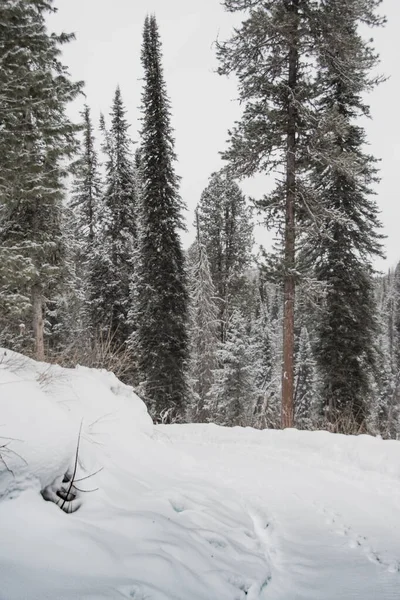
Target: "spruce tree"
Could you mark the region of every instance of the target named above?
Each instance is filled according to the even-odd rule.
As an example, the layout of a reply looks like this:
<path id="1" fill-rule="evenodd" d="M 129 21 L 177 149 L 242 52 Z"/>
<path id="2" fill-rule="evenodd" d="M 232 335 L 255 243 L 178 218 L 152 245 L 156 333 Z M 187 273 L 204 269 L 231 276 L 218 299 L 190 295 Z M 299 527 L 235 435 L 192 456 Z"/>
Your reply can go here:
<path id="1" fill-rule="evenodd" d="M 105 130 L 104 120 L 103 128 L 106 140 L 103 148 L 107 155 L 105 179 L 105 191 L 98 219 L 99 223 L 98 232 L 93 245 L 90 291 L 90 302 L 93 325 L 98 336 L 106 335 L 115 349 L 124 349 L 132 332 L 129 317 L 131 302 L 130 284 L 134 268 L 134 256 L 137 240 L 137 199 L 136 180 L 131 148 L 132 142 L 128 133 L 129 126 L 119 87 L 117 87 L 111 111 L 111 126 L 109 131 Z"/>
<path id="2" fill-rule="evenodd" d="M 196 245 L 193 250 L 194 256 L 193 264 L 190 270 L 190 343 L 191 353 L 189 374 L 193 396 L 192 405 L 190 409 L 190 421 L 205 422 L 211 416 L 210 409 L 210 390 L 214 380 L 214 371 L 217 367 L 218 325 L 218 308 L 217 310 L 215 288 L 212 280 L 206 251 L 198 228 Z"/>
<path id="3" fill-rule="evenodd" d="M 316 347 L 316 356 L 323 384 L 322 393 L 328 417 L 333 423 L 352 418 L 361 426 L 367 416 L 373 376 L 376 371 L 376 341 L 378 330 L 372 264 L 372 259 L 382 254 L 377 204 L 374 199 L 372 186 L 377 180 L 376 159 L 365 152 L 366 138 L 364 130 L 357 120 L 370 113 L 363 95 L 380 81 L 372 73 L 378 60 L 369 42 L 364 40 L 359 30 L 361 24 L 379 25 L 381 21 L 374 11 L 379 2 L 368 0 L 349 3 L 343 0 L 323 0 L 319 14 L 320 34 L 317 41 L 319 76 L 317 81 L 320 94 L 317 108 L 320 116 L 320 125 L 312 145 L 312 177 L 315 191 L 328 215 L 318 236 L 313 235 L 309 242 L 310 254 L 318 280 L 326 286 L 326 293 L 321 309 Z"/>
<path id="4" fill-rule="evenodd" d="M 375 383 L 373 401 L 368 421 L 372 431 L 380 434 L 386 438 L 396 438 L 400 430 L 400 370 L 398 361 L 399 355 L 399 332 L 398 328 L 400 291 L 399 280 L 400 270 L 398 264 L 396 269 L 376 281 L 376 295 L 378 311 L 379 330 L 378 343 L 379 350 L 378 357 L 378 371 Z"/>
<path id="5" fill-rule="evenodd" d="M 188 358 L 188 337 L 187 330 L 188 308 L 188 294 L 184 259 L 179 232 L 183 227 L 181 212 L 183 207 L 179 194 L 179 180 L 174 169 L 175 157 L 173 136 L 170 121 L 170 106 L 163 74 L 161 43 L 155 16 L 149 16 L 145 19 L 141 59 L 144 71 L 144 89 L 142 97 L 143 126 L 141 132 L 141 175 L 140 224 L 136 286 L 138 309 L 137 333 L 134 338 L 139 355 L 139 366 L 144 396 L 155 418 L 171 421 L 183 418 L 188 392 L 186 373 Z"/>
<path id="6" fill-rule="evenodd" d="M 4 0 L 0 7 L 0 85 L 2 90 L 0 100 L 0 158 L 2 167 L 0 177 L 0 298 L 2 318 L 13 335 L 20 327 L 29 341 L 33 338 L 36 358 L 44 359 L 44 331 L 46 307 L 54 299 L 63 277 L 64 249 L 61 229 L 62 221 L 63 179 L 66 161 L 76 149 L 75 133 L 77 129 L 65 115 L 66 105 L 77 96 L 82 84 L 71 82 L 66 69 L 60 61 L 60 46 L 74 37 L 66 34 L 56 35 L 47 33 L 45 15 L 53 11 L 51 0 Z"/>
<path id="7" fill-rule="evenodd" d="M 307 329 L 303 327 L 300 334 L 298 351 L 296 356 L 295 381 L 295 427 L 302 429 L 311 429 L 316 421 L 318 409 L 318 400 L 316 376 L 316 366 Z"/>
<path id="8" fill-rule="evenodd" d="M 67 352 L 73 347 L 75 353 L 79 349 L 81 362 L 93 341 L 94 331 L 90 299 L 90 288 L 94 251 L 94 243 L 98 233 L 98 221 L 101 211 L 102 187 L 92 122 L 89 106 L 85 105 L 81 113 L 82 123 L 82 137 L 76 161 L 72 165 L 73 182 L 69 201 L 63 216 L 63 232 L 65 251 L 65 284 L 52 305 L 52 311 L 47 316 L 51 330 L 49 345 L 52 353 Z"/>
<path id="9" fill-rule="evenodd" d="M 269 416 L 271 404 L 271 392 L 273 376 L 273 366 L 274 358 L 272 354 L 272 343 L 269 316 L 264 305 L 260 306 L 260 313 L 257 319 L 252 323 L 251 336 L 251 341 L 253 360 L 255 371 L 255 383 L 257 390 L 257 398 L 254 411 L 253 425 L 258 428 L 264 428 L 270 425 L 270 421 Z"/>
<path id="10" fill-rule="evenodd" d="M 216 293 L 219 311 L 218 315 L 220 339 L 224 342 L 227 323 L 231 314 L 240 301 L 240 297 L 246 286 L 245 272 L 252 262 L 253 232 L 253 225 L 251 211 L 247 205 L 245 197 L 237 183 L 231 178 L 222 172 L 213 174 L 208 185 L 203 192 L 197 209 L 199 229 L 209 261 L 211 274 Z"/>
<path id="11" fill-rule="evenodd" d="M 396 370 L 400 375 L 400 261 L 396 267 L 392 276 L 391 295 L 392 312 L 391 325 L 393 332 L 391 338 L 391 354 L 395 362 Z"/>
<path id="12" fill-rule="evenodd" d="M 235 309 L 231 316 L 227 327 L 226 338 L 224 342 L 220 342 L 218 352 L 219 367 L 215 372 L 215 380 L 210 393 L 213 403 L 211 408 L 214 419 L 218 424 L 233 426 L 247 426 L 251 421 L 257 399 L 257 391 L 255 379 L 255 367 L 253 359 L 250 339 L 246 326 L 246 321 L 240 311 Z"/>
<path id="13" fill-rule="evenodd" d="M 93 322 L 90 303 L 90 285 L 92 278 L 91 270 L 94 252 L 94 243 L 99 231 L 98 222 L 102 207 L 102 183 L 99 171 L 99 167 L 92 122 L 89 106 L 85 105 L 81 115 L 83 122 L 83 137 L 78 158 L 73 167 L 74 178 L 68 213 L 68 220 L 66 229 L 69 233 L 70 239 L 69 243 L 71 302 L 77 304 L 67 312 L 74 312 L 79 321 L 75 326 L 68 329 L 76 335 L 79 344 L 85 343 L 93 339 Z M 79 317 L 76 313 L 79 306 Z"/>
<path id="14" fill-rule="evenodd" d="M 276 428 L 280 426 L 281 365 L 282 359 L 282 315 L 281 294 L 275 285 L 265 281 L 261 278 L 259 282 L 259 311 L 251 325 L 250 339 L 252 360 L 254 365 L 255 379 L 255 384 L 257 391 L 257 399 L 253 419 L 253 425 L 258 428 Z"/>
<path id="15" fill-rule="evenodd" d="M 102 184 L 99 172 L 98 158 L 95 146 L 95 140 L 93 130 L 93 126 L 89 106 L 85 105 L 84 109 L 81 114 L 83 122 L 83 138 L 81 146 L 80 155 L 74 166 L 74 182 L 70 206 L 75 216 L 78 230 L 77 234 L 82 242 L 82 258 L 90 254 L 93 244 L 97 222 L 99 217 L 100 205 L 102 190 Z"/>
<path id="16" fill-rule="evenodd" d="M 134 267 L 131 273 L 130 282 L 130 308 L 128 312 L 128 320 L 127 322 L 131 332 L 128 342 L 128 347 L 132 357 L 135 356 L 135 363 L 137 362 L 137 353 L 136 348 L 137 342 L 135 334 L 136 333 L 139 320 L 139 314 L 138 289 L 137 285 L 138 279 L 138 271 L 137 267 L 139 263 L 139 241 L 142 221 L 141 217 L 142 195 L 142 184 L 143 178 L 141 156 L 141 152 L 140 148 L 136 148 L 134 155 L 134 167 L 136 198 L 136 241 L 133 256 L 133 261 Z M 137 368 L 137 364 L 135 364 L 136 373 L 133 378 L 136 382 L 138 377 Z"/>

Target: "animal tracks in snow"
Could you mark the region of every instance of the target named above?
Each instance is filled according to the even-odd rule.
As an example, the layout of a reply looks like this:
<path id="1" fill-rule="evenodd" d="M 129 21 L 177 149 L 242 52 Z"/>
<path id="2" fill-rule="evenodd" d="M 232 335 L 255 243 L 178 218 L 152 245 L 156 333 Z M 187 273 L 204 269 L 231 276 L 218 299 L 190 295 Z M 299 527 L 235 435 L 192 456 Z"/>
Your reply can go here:
<path id="1" fill-rule="evenodd" d="M 190 537 L 208 546 L 210 555 L 221 564 L 230 554 L 231 558 L 226 564 L 227 568 L 232 560 L 237 561 L 238 565 L 246 563 L 253 572 L 253 576 L 245 576 L 243 570 L 231 571 L 231 569 L 221 570 L 218 574 L 236 591 L 235 600 L 259 600 L 265 597 L 266 589 L 271 579 L 270 558 L 271 532 L 272 528 L 269 518 L 256 508 L 251 507 L 240 501 L 235 499 L 222 498 L 210 489 L 207 494 L 193 488 L 186 490 L 168 494 L 168 500 L 177 521 L 185 524 Z"/>
<path id="2" fill-rule="evenodd" d="M 396 574 L 400 574 L 400 560 L 376 549 L 366 536 L 358 533 L 350 526 L 345 524 L 340 514 L 325 507 L 317 507 L 319 513 L 323 515 L 326 523 L 336 535 L 343 536 L 347 541 L 349 548 L 360 551 L 368 560 L 390 573 Z"/>

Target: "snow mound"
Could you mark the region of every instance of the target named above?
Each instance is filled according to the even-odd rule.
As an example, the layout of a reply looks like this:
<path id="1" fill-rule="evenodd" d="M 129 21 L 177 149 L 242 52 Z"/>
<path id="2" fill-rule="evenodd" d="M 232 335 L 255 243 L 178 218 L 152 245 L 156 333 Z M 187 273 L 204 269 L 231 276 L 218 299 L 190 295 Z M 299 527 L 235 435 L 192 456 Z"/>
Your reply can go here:
<path id="1" fill-rule="evenodd" d="M 358 438 L 332 435 L 325 432 L 269 431 L 201 425 L 154 426 L 141 400 L 111 373 L 83 368 L 67 369 L 30 360 L 9 351 L 0 351 L 0 468 L 0 600 L 96 600 L 126 598 L 138 600 L 332 600 L 398 600 L 400 581 L 400 444 L 362 436 Z M 52 502 L 45 502 L 41 492 L 48 489 L 55 494 L 70 482 L 73 472 L 80 509 L 68 515 Z"/>
<path id="2" fill-rule="evenodd" d="M 128 386 L 124 386 L 112 373 L 78 367 L 74 370 L 64 369 L 56 365 L 36 362 L 10 351 L 0 350 L 0 444 L 3 469 L 0 473 L 0 497 L 31 487 L 42 489 L 64 474 L 74 463 L 81 421 L 84 425 L 85 437 L 89 440 L 93 428 L 107 418 L 107 428 L 109 435 L 123 434 L 128 431 L 142 434 L 152 432 L 152 423 L 144 405 Z"/>

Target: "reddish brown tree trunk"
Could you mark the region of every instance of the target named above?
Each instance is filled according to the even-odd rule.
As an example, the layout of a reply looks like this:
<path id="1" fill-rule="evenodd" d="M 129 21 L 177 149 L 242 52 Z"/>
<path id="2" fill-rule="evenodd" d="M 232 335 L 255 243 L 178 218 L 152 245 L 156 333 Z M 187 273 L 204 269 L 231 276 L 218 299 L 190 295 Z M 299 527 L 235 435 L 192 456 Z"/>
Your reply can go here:
<path id="1" fill-rule="evenodd" d="M 288 117 L 287 140 L 286 169 L 286 206 L 284 244 L 285 271 L 284 284 L 283 335 L 282 402 L 281 422 L 283 428 L 293 427 L 294 415 L 294 321 L 295 299 L 295 218 L 296 188 L 296 134 L 297 112 L 295 102 L 295 94 L 297 82 L 298 60 L 298 0 L 291 0 L 287 5 L 287 9 L 292 12 L 293 20 L 291 43 L 288 62 Z"/>

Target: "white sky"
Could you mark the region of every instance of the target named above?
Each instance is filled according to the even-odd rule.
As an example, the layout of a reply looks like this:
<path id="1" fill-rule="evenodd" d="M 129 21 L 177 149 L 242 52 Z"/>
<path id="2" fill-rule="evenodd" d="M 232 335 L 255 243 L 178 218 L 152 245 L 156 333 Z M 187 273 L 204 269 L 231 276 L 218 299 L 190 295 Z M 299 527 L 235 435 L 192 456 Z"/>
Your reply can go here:
<path id="1" fill-rule="evenodd" d="M 64 47 L 64 63 L 69 66 L 72 78 L 86 81 L 85 92 L 95 120 L 101 111 L 108 115 L 115 89 L 119 83 L 132 127 L 132 138 L 138 140 L 141 75 L 140 53 L 143 22 L 147 13 L 156 13 L 163 44 L 164 67 L 168 93 L 172 104 L 172 124 L 175 130 L 176 146 L 178 157 L 177 172 L 182 177 L 181 194 L 187 205 L 188 232 L 184 234 L 183 242 L 187 247 L 194 236 L 192 225 L 194 209 L 211 173 L 223 166 L 218 153 L 226 147 L 227 131 L 239 114 L 235 81 L 216 75 L 215 70 L 217 65 L 213 43 L 217 37 L 226 40 L 239 17 L 225 12 L 217 0 L 55 0 L 59 13 L 51 17 L 50 28 L 56 31 L 76 32 L 77 40 Z M 383 270 L 395 265 L 400 258 L 400 211 L 397 180 L 400 173 L 400 129 L 398 115 L 400 84 L 400 70 L 398 66 L 400 19 L 400 0 L 383 0 L 381 12 L 387 16 L 388 23 L 385 29 L 373 31 L 375 46 L 381 56 L 382 64 L 381 69 L 390 79 L 374 91 L 369 97 L 373 119 L 366 124 L 372 153 L 381 159 L 381 180 L 377 197 L 386 239 L 387 260 L 377 262 L 376 266 Z M 245 192 L 254 196 L 261 196 L 269 186 L 265 176 L 241 184 Z M 256 236 L 257 243 L 268 245 L 272 235 L 259 227 Z M 84 104 L 83 100 L 73 108 L 77 112 Z"/>

